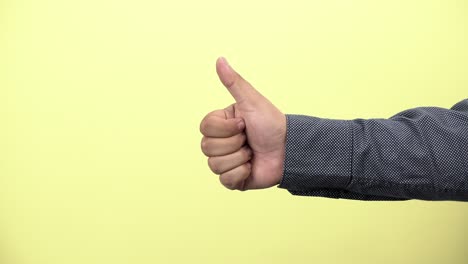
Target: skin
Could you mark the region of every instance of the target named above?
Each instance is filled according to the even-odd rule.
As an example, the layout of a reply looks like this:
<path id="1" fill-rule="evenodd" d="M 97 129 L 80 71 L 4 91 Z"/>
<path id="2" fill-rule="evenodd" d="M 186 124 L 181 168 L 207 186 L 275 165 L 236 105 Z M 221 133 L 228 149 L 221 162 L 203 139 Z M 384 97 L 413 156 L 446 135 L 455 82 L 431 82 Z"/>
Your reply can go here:
<path id="1" fill-rule="evenodd" d="M 221 57 L 216 61 L 216 69 L 220 80 L 234 98 L 235 102 L 226 108 L 213 111 L 207 114 L 200 123 L 200 131 L 203 135 L 201 142 L 201 150 L 208 158 L 208 165 L 213 172 L 219 175 L 220 182 L 227 188 L 233 190 L 243 190 L 268 188 L 278 184 L 282 178 L 285 150 L 286 128 L 286 119 L 285 115 L 232 68 L 225 59 Z"/>

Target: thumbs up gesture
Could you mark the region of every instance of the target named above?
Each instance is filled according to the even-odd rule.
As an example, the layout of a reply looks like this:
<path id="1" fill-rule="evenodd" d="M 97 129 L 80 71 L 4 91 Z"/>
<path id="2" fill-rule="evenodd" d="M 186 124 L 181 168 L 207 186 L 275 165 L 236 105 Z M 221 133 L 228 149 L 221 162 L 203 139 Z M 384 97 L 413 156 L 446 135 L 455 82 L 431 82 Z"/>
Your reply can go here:
<path id="1" fill-rule="evenodd" d="M 200 125 L 200 130 L 203 135 L 201 146 L 203 152 L 208 158 L 208 165 L 213 172 L 219 175 L 221 183 L 229 189 L 245 190 L 267 188 L 278 184 L 282 176 L 285 151 L 286 125 L 286 116 L 234 70 L 224 58 L 218 58 L 216 68 L 220 80 L 234 98 L 236 102 L 223 109 L 212 111 L 203 118 Z"/>

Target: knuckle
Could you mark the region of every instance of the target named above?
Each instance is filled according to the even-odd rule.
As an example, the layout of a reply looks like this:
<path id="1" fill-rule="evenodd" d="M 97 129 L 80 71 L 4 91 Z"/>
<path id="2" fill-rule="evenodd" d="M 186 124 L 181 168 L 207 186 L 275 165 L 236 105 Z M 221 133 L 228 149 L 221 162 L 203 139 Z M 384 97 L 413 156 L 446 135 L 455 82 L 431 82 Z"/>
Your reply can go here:
<path id="1" fill-rule="evenodd" d="M 225 183 L 224 185 L 227 189 L 231 190 L 235 190 L 236 189 L 234 184 L 230 182 L 229 183 Z"/>
<path id="2" fill-rule="evenodd" d="M 206 127 L 206 116 L 205 116 L 200 123 L 199 128 L 200 132 L 203 134 L 204 134 Z"/>
<path id="3" fill-rule="evenodd" d="M 217 163 L 215 159 L 210 157 L 209 159 L 208 157 L 208 165 L 212 172 L 214 172 L 216 174 L 221 174 L 220 168 L 218 163 Z"/>
<path id="4" fill-rule="evenodd" d="M 210 128 L 210 122 L 209 124 L 208 120 L 205 119 L 201 122 L 200 127 L 200 132 L 204 135 L 206 135 L 208 132 Z"/>
<path id="5" fill-rule="evenodd" d="M 230 178 L 232 177 L 225 177 L 228 175 L 222 174 L 220 178 L 220 180 L 224 187 L 225 187 L 230 190 L 235 190 L 236 188 L 236 183 Z"/>
<path id="6" fill-rule="evenodd" d="M 201 149 L 202 151 L 205 155 L 209 156 L 210 153 L 209 148 L 209 140 L 205 137 L 203 137 L 201 141 Z"/>

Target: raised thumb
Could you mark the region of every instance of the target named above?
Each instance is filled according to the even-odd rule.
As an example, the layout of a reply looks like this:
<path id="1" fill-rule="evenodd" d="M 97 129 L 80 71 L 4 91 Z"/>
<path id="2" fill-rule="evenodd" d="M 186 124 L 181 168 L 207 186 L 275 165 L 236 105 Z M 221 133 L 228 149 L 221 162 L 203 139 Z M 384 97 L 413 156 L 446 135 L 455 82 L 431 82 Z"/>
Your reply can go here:
<path id="1" fill-rule="evenodd" d="M 219 57 L 216 63 L 216 69 L 220 80 L 230 93 L 236 101 L 238 103 L 245 103 L 254 102 L 260 95 L 252 86 L 252 85 L 245 80 L 232 68 L 224 57 Z"/>

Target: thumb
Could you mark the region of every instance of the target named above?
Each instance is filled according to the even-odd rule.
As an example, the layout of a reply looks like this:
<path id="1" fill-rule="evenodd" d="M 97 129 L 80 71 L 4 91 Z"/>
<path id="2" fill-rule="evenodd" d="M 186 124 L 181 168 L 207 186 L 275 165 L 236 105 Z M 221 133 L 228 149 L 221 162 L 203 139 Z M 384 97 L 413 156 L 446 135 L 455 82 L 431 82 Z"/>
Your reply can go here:
<path id="1" fill-rule="evenodd" d="M 219 57 L 216 63 L 216 69 L 220 80 L 223 84 L 226 87 L 237 103 L 254 103 L 261 96 L 252 86 L 252 85 L 245 80 L 232 68 L 224 57 Z"/>

